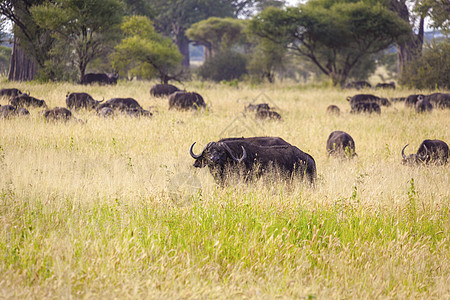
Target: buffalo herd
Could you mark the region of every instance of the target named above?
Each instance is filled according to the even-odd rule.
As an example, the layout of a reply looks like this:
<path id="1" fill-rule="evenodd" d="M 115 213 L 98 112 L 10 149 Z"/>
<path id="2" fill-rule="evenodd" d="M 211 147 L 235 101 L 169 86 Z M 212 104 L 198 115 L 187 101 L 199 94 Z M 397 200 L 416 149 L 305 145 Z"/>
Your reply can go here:
<path id="1" fill-rule="evenodd" d="M 223 184 L 232 176 L 237 176 L 245 181 L 275 172 L 286 179 L 299 178 L 304 179 L 313 184 L 317 177 L 316 163 L 313 157 L 279 137 L 257 137 L 243 138 L 228 138 L 208 143 L 199 154 L 194 154 L 193 148 L 196 143 L 192 144 L 189 151 L 190 155 L 195 159 L 194 167 L 200 168 L 207 167 L 218 184 Z M 102 117 L 111 117 L 118 113 L 137 117 L 152 116 L 152 112 L 144 109 L 134 98 L 113 98 L 106 101 L 102 100 L 95 100 L 90 94 L 81 92 L 66 94 L 66 107 L 55 107 L 49 110 L 45 101 L 31 96 L 29 92 L 24 93 L 16 88 L 0 89 L 0 98 L 5 98 L 9 100 L 9 104 L 0 106 L 0 118 L 6 119 L 14 116 L 29 115 L 28 107 L 44 108 L 42 115 L 46 121 L 60 121 L 77 120 L 70 110 L 92 110 Z M 417 113 L 429 112 L 436 108 L 450 108 L 450 94 L 436 93 L 428 95 L 420 94 L 388 99 L 369 94 L 358 94 L 347 97 L 351 108 L 351 113 L 381 113 L 380 106 L 391 106 L 391 102 L 404 102 L 406 107 L 414 107 Z M 167 84 L 158 84 L 151 87 L 150 95 L 154 97 L 168 97 L 169 109 L 185 110 L 206 108 L 206 104 L 202 96 L 198 93 L 181 90 L 175 86 Z M 401 152 L 403 164 L 411 165 L 420 164 L 432 164 L 443 165 L 447 163 L 449 152 L 449 146 L 442 140 L 424 140 L 415 154 L 405 155 L 406 145 Z M 350 159 L 357 156 L 354 139 L 347 133 L 343 131 L 332 131 L 326 142 L 326 150 L 329 156 Z M 254 113 L 256 118 L 262 119 L 281 120 L 281 115 L 266 103 L 245 105 L 245 112 Z M 83 78 L 82 83 L 114 84 L 117 80 L 116 74 L 86 74 Z M 339 116 L 341 110 L 335 105 L 329 105 L 326 113 Z M 348 86 L 354 88 L 369 88 L 369 84 L 365 82 L 357 82 Z M 376 86 L 380 88 L 395 88 L 394 84 Z"/>

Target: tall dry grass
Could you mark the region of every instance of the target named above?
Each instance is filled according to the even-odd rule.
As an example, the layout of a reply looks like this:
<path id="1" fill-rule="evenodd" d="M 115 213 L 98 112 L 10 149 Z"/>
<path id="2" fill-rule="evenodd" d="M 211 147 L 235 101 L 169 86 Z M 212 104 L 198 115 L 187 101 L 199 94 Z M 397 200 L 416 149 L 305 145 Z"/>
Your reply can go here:
<path id="1" fill-rule="evenodd" d="M 381 116 L 352 115 L 345 97 L 356 92 L 323 87 L 299 87 L 287 84 L 254 87 L 243 85 L 237 89 L 224 85 L 194 82 L 186 84 L 186 88 L 203 95 L 210 109 L 202 112 L 169 111 L 167 100 L 149 96 L 150 82 L 121 82 L 115 87 L 83 86 L 64 84 L 2 83 L 2 87 L 18 87 L 47 102 L 49 106 L 65 106 L 66 92 L 86 91 L 96 98 L 134 97 L 146 108 L 152 106 L 154 117 L 137 119 L 123 116 L 105 120 L 90 112 L 74 112 L 75 116 L 85 122 L 50 123 L 43 120 L 38 109 L 31 109 L 31 117 L 0 120 L 0 297 L 5 298 L 249 298 L 450 298 L 450 211 L 449 166 L 408 167 L 400 164 L 402 147 L 409 142 L 408 152 L 415 152 L 422 140 L 429 138 L 450 141 L 450 115 L 448 111 L 436 110 L 429 114 L 420 115 L 398 103 L 383 109 Z M 279 136 L 315 157 L 318 171 L 318 184 L 313 188 L 296 181 L 292 184 L 264 179 L 248 184 L 238 184 L 222 187 L 216 185 L 207 169 L 195 169 L 188 150 L 194 141 L 198 153 L 206 143 L 231 135 L 256 135 Z M 351 134 L 355 141 L 358 158 L 351 161 L 341 161 L 328 158 L 325 148 L 328 135 L 332 130 L 342 130 Z M 284 122 L 262 122 L 241 115 L 244 105 L 256 98 L 277 105 Z M 405 96 L 416 91 L 369 91 L 378 95 L 393 97 Z M 343 110 L 340 116 L 329 116 L 324 112 L 329 104 L 336 104 Z"/>

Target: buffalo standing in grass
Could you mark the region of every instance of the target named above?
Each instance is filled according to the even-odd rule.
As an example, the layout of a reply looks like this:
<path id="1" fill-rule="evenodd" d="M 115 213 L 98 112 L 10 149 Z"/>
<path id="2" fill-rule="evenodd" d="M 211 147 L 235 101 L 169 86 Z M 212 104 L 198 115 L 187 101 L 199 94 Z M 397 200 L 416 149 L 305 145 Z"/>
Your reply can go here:
<path id="1" fill-rule="evenodd" d="M 118 77 L 118 73 L 88 73 L 83 76 L 83 77 L 81 81 L 81 84 L 89 84 L 98 83 L 99 85 L 103 85 L 103 84 L 107 85 L 112 84 L 117 84 Z"/>
<path id="2" fill-rule="evenodd" d="M 423 97 L 423 99 L 428 101 L 433 104 L 434 107 L 439 108 L 450 108 L 450 93 L 435 93 Z"/>
<path id="3" fill-rule="evenodd" d="M 282 176 L 289 178 L 296 176 L 302 178 L 306 177 L 312 184 L 317 176 L 315 161 L 310 155 L 287 143 L 281 139 L 276 141 L 284 144 L 278 145 L 263 145 L 267 142 L 272 143 L 274 138 L 270 138 L 264 137 L 261 141 L 259 137 L 254 137 L 252 141 L 245 139 L 226 139 L 216 142 L 210 142 L 199 155 L 194 154 L 193 149 L 195 142 L 190 149 L 190 154 L 195 160 L 194 167 L 201 168 L 207 166 L 217 183 L 223 184 L 226 180 L 228 175 L 236 174 L 237 176 L 242 170 L 245 179 L 249 179 L 254 177 L 258 177 L 272 170 L 279 170 Z"/>
<path id="4" fill-rule="evenodd" d="M 427 139 L 422 142 L 416 154 L 405 155 L 404 151 L 408 144 L 404 146 L 401 152 L 402 156 L 402 163 L 412 165 L 420 163 L 424 163 L 426 164 L 433 163 L 437 165 L 445 165 L 447 162 L 449 154 L 449 147 L 444 141 L 440 140 L 429 140 Z"/>
<path id="5" fill-rule="evenodd" d="M 172 93 L 169 97 L 169 109 L 177 109 L 184 110 L 204 108 L 206 107 L 206 105 L 202 96 L 197 93 L 193 92 L 189 92 L 179 91 L 178 92 Z"/>
<path id="6" fill-rule="evenodd" d="M 180 90 L 179 88 L 173 85 L 169 84 L 155 84 L 157 85 L 153 85 L 150 89 L 150 95 L 154 96 L 155 97 L 163 97 L 168 96 L 171 94 Z"/>
<path id="7" fill-rule="evenodd" d="M 347 101 L 349 101 L 352 108 L 357 104 L 362 103 L 376 103 L 381 106 L 391 106 L 391 105 L 390 101 L 386 98 L 381 98 L 377 96 L 369 94 L 358 94 L 351 97 L 347 97 Z"/>
<path id="8" fill-rule="evenodd" d="M 44 100 L 41 100 L 28 95 L 29 94 L 22 94 L 20 95 L 15 97 L 10 100 L 10 104 L 17 107 L 38 107 L 47 108 L 47 105 Z"/>
<path id="9" fill-rule="evenodd" d="M 256 112 L 255 116 L 257 119 L 266 120 L 266 119 L 273 120 L 282 120 L 282 119 L 281 115 L 277 112 L 272 110 L 260 110 Z"/>
<path id="10" fill-rule="evenodd" d="M 255 112 L 263 110 L 271 110 L 270 106 L 266 103 L 261 103 L 259 104 L 249 104 L 243 109 L 246 111 Z"/>
<path id="11" fill-rule="evenodd" d="M 0 89 L 0 97 L 5 97 L 12 98 L 20 95 L 23 94 L 19 89 L 15 88 L 3 88 L 5 89 Z"/>
<path id="12" fill-rule="evenodd" d="M 366 88 L 370 88 L 372 87 L 370 83 L 366 81 L 354 81 L 356 82 L 351 82 L 346 84 L 344 87 L 346 89 L 356 89 L 358 90 Z"/>
<path id="13" fill-rule="evenodd" d="M 327 108 L 327 114 L 332 115 L 334 115 L 339 116 L 340 114 L 340 110 L 338 106 L 334 105 L 329 105 Z"/>
<path id="14" fill-rule="evenodd" d="M 431 112 L 433 110 L 433 106 L 428 100 L 424 99 L 417 101 L 415 105 L 415 109 L 417 113 Z"/>
<path id="15" fill-rule="evenodd" d="M 87 93 L 68 93 L 66 96 L 66 104 L 69 109 L 95 109 L 103 100 L 99 101 L 95 100 L 92 96 Z"/>
<path id="16" fill-rule="evenodd" d="M 50 121 L 67 121 L 73 118 L 73 116 L 70 110 L 66 108 L 62 107 L 54 107 L 56 108 L 49 109 L 45 111 L 44 112 L 43 116 L 45 120 Z"/>
<path id="17" fill-rule="evenodd" d="M 355 143 L 352 137 L 348 133 L 341 131 L 333 131 L 329 136 L 327 142 L 327 150 L 328 154 L 333 156 L 338 157 L 352 158 L 357 155 L 355 149 Z"/>
<path id="18" fill-rule="evenodd" d="M 405 105 L 407 107 L 415 107 L 416 102 L 419 100 L 424 98 L 425 96 L 422 94 L 415 94 L 411 95 L 410 94 L 407 98 L 406 96 Z"/>
<path id="19" fill-rule="evenodd" d="M 99 105 L 96 110 L 100 110 L 105 107 L 108 107 L 114 110 L 117 110 L 124 111 L 128 109 L 138 109 L 142 110 L 143 108 L 142 107 L 135 99 L 131 98 L 112 98 Z"/>
<path id="20" fill-rule="evenodd" d="M 396 88 L 395 83 L 396 82 L 392 82 L 388 83 L 378 83 L 376 86 L 377 90 L 378 88 L 385 89 L 394 89 Z"/>
<path id="21" fill-rule="evenodd" d="M 0 118 L 9 118 L 16 115 L 16 107 L 15 107 L 11 105 L 2 105 L 4 106 L 0 106 Z"/>
<path id="22" fill-rule="evenodd" d="M 377 103 L 371 102 L 369 103 L 358 103 L 353 106 L 350 112 L 353 113 L 370 113 L 368 114 L 375 113 L 379 114 L 381 113 L 381 109 L 379 105 Z"/>

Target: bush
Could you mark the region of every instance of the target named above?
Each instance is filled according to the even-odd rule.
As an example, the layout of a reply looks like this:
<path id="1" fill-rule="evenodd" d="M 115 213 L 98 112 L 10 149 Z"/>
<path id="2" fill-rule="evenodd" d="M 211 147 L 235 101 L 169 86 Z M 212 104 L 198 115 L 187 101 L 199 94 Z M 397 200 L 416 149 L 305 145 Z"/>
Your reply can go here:
<path id="1" fill-rule="evenodd" d="M 400 84 L 405 85 L 411 88 L 424 89 L 450 89 L 450 44 L 447 40 L 439 43 L 433 42 L 425 47 L 423 55 L 419 58 L 409 64 L 403 72 L 399 82 Z"/>
<path id="2" fill-rule="evenodd" d="M 215 56 L 205 61 L 205 63 L 199 68 L 198 73 L 201 78 L 206 79 L 212 80 L 218 82 L 225 80 L 230 81 L 235 79 L 239 79 L 242 75 L 247 74 L 246 63 L 246 59 L 244 55 L 234 51 L 226 51 L 215 54 Z"/>

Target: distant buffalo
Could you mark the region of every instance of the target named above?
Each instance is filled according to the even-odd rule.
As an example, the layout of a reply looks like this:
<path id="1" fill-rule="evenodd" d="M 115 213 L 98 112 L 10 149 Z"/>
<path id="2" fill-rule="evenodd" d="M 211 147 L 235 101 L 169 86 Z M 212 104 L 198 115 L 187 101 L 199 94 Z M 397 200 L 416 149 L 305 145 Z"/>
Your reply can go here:
<path id="1" fill-rule="evenodd" d="M 347 97 L 347 101 L 349 101 L 352 108 L 357 104 L 362 103 L 376 103 L 381 106 L 391 106 L 391 105 L 390 101 L 386 98 L 381 98 L 377 96 L 370 94 L 358 94 L 356 95 Z"/>
<path id="2" fill-rule="evenodd" d="M 124 111 L 128 109 L 138 109 L 142 110 L 143 109 L 141 106 L 135 99 L 131 98 L 112 98 L 97 106 L 97 110 L 100 110 L 105 107 L 108 107 L 114 110 Z"/>
<path id="3" fill-rule="evenodd" d="M 329 136 L 327 142 L 327 150 L 328 154 L 337 157 L 341 157 L 352 158 L 356 155 L 355 144 L 354 140 L 348 133 L 341 131 L 333 131 Z"/>
<path id="4" fill-rule="evenodd" d="M 408 144 L 404 146 L 401 153 L 402 155 L 402 163 L 411 165 L 421 163 L 427 164 L 432 163 L 439 165 L 443 165 L 447 163 L 448 158 L 449 154 L 449 147 L 444 141 L 440 140 L 429 140 L 427 139 L 422 142 L 416 154 L 405 155 L 404 151 Z"/>
<path id="5" fill-rule="evenodd" d="M 184 110 L 204 108 L 206 107 L 206 105 L 202 96 L 197 93 L 193 92 L 189 92 L 179 91 L 178 92 L 172 93 L 169 97 L 169 109 L 175 109 Z"/>
<path id="6" fill-rule="evenodd" d="M 62 107 L 54 107 L 56 108 L 49 109 L 44 112 L 43 116 L 45 120 L 50 121 L 66 121 L 71 120 L 73 116 L 70 110 L 66 108 Z"/>
<path id="7" fill-rule="evenodd" d="M 117 84 L 118 77 L 118 73 L 87 73 L 82 77 L 81 84 L 90 84 L 97 83 L 101 85 L 105 84 L 106 85 L 113 84 Z"/>
<path id="8" fill-rule="evenodd" d="M 434 107 L 439 108 L 450 108 L 450 93 L 436 93 L 428 95 L 427 95 L 423 97 L 423 99 L 428 101 L 433 104 Z"/>
<path id="9" fill-rule="evenodd" d="M 289 144 L 285 145 L 264 146 L 258 145 L 254 142 L 249 142 L 244 139 L 240 140 L 232 139 L 226 139 L 216 142 L 212 142 L 208 143 L 201 153 L 197 155 L 193 153 L 194 142 L 190 149 L 190 154 L 195 160 L 194 166 L 200 168 L 207 166 L 215 179 L 219 183 L 224 183 L 229 175 L 238 175 L 242 171 L 245 180 L 260 176 L 272 170 L 278 170 L 284 178 L 290 178 L 296 176 L 302 178 L 306 177 L 312 183 L 316 180 L 317 174 L 315 162 L 312 156 Z M 258 137 L 252 139 L 258 139 Z"/>
<path id="10" fill-rule="evenodd" d="M 258 110 L 255 115 L 255 116 L 257 119 L 266 120 L 266 119 L 271 120 L 282 120 L 282 119 L 281 115 L 277 112 L 272 110 Z"/>
<path id="11" fill-rule="evenodd" d="M 376 86 L 376 88 L 387 89 L 394 89 L 396 88 L 395 83 L 396 82 L 391 82 L 389 83 L 378 83 Z"/>
<path id="12" fill-rule="evenodd" d="M 244 109 L 246 112 L 249 111 L 254 112 L 264 110 L 271 110 L 270 106 L 266 103 L 254 104 L 249 103 Z"/>
<path id="13" fill-rule="evenodd" d="M 338 106 L 334 105 L 329 105 L 327 108 L 327 114 L 331 115 L 335 115 L 339 116 L 340 114 L 340 108 Z"/>
<path id="14" fill-rule="evenodd" d="M 3 88 L 5 89 L 0 89 L 0 97 L 8 97 L 10 98 L 18 96 L 24 93 L 18 89 L 16 88 Z"/>
<path id="15" fill-rule="evenodd" d="M 354 81 L 356 82 L 351 82 L 346 84 L 344 87 L 344 88 L 349 89 L 356 89 L 358 90 L 366 88 L 370 88 L 372 87 L 370 83 L 366 81 Z"/>
<path id="16" fill-rule="evenodd" d="M 150 95 L 154 96 L 155 97 L 161 97 L 168 96 L 171 94 L 180 90 L 179 88 L 173 85 L 169 84 L 154 84 L 150 89 Z"/>
<path id="17" fill-rule="evenodd" d="M 406 97 L 405 104 L 406 107 L 415 107 L 416 102 L 419 100 L 424 98 L 426 96 L 422 94 L 414 94 L 412 95 L 408 95 L 410 96 Z"/>
<path id="18" fill-rule="evenodd" d="M 6 119 L 16 115 L 16 107 L 15 107 L 11 105 L 2 105 L 4 106 L 0 106 L 0 118 L 4 118 Z"/>
<path id="19" fill-rule="evenodd" d="M 379 105 L 377 103 L 371 102 L 369 103 L 358 103 L 353 106 L 351 110 L 351 113 L 375 113 L 379 114 L 381 113 L 381 109 Z"/>
<path id="20" fill-rule="evenodd" d="M 431 112 L 433 109 L 433 105 L 430 103 L 431 102 L 425 99 L 423 99 L 418 101 L 417 101 L 415 105 L 415 109 L 417 113 Z"/>
<path id="21" fill-rule="evenodd" d="M 41 100 L 28 95 L 29 94 L 22 94 L 20 95 L 15 97 L 10 100 L 10 104 L 17 107 L 38 107 L 47 108 L 47 105 L 44 100 Z"/>
<path id="22" fill-rule="evenodd" d="M 66 96 L 66 104 L 69 109 L 95 109 L 103 100 L 99 101 L 95 100 L 92 96 L 87 93 L 68 93 Z"/>

